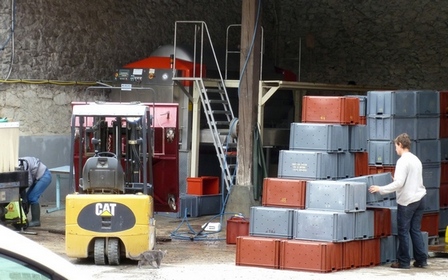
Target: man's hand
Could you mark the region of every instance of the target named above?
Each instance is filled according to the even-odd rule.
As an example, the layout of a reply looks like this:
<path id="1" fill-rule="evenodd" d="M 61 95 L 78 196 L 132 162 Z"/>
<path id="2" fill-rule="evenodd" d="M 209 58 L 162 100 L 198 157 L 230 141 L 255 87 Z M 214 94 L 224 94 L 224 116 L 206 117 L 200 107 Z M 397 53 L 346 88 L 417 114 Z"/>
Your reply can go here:
<path id="1" fill-rule="evenodd" d="M 370 193 L 374 193 L 379 192 L 380 188 L 380 187 L 376 185 L 373 185 L 369 187 L 369 191 Z"/>

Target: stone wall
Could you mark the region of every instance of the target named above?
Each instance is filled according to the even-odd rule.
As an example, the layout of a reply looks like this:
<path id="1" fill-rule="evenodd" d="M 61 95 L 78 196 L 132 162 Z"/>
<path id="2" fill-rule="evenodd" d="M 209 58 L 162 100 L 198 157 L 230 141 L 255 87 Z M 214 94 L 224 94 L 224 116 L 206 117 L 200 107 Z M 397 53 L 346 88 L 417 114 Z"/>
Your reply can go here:
<path id="1" fill-rule="evenodd" d="M 28 83 L 0 83 L 0 117 L 7 117 L 21 122 L 21 130 L 24 135 L 67 133 L 71 101 L 101 99 L 105 96 L 86 92 L 86 86 L 33 83 L 33 80 L 78 81 L 109 80 L 115 68 L 146 57 L 159 46 L 173 43 L 175 20 L 198 20 L 207 22 L 214 45 L 219 48 L 225 46 L 226 26 L 240 22 L 241 10 L 240 2 L 232 0 L 215 1 L 211 7 L 207 0 L 125 1 L 102 0 L 56 1 L 45 0 L 37 1 L 15 1 L 14 62 L 9 80 L 28 79 Z M 448 47 L 441 43 L 448 32 L 445 24 L 448 5 L 445 1 L 387 1 L 383 3 L 349 0 L 304 1 L 264 0 L 263 4 L 262 23 L 265 33 L 265 59 L 275 61 L 275 65 L 300 73 L 300 81 L 345 84 L 349 81 L 354 81 L 359 85 L 395 86 L 401 88 L 418 88 L 441 89 L 446 88 L 444 75 L 448 66 L 448 60 L 444 55 Z M 12 47 L 12 40 L 6 45 L 11 25 L 11 1 L 1 1 L 0 6 L 0 47 L 0 80 L 8 76 Z M 179 32 L 178 42 L 187 44 L 193 40 L 189 33 Z"/>
<path id="2" fill-rule="evenodd" d="M 215 47 L 222 49 L 225 45 L 226 29 L 228 25 L 241 22 L 241 0 L 141 0 L 125 1 L 103 0 L 58 0 L 6 0 L 0 2 L 0 116 L 20 123 L 23 146 L 20 150 L 21 154 L 48 157 L 52 147 L 66 147 L 72 101 L 107 100 L 107 95 L 101 91 L 89 91 L 85 83 L 108 80 L 116 68 L 131 62 L 147 57 L 159 46 L 173 43 L 175 20 L 206 21 Z M 448 59 L 444 56 L 448 49 L 444 41 L 447 34 L 448 2 L 427 0 L 409 1 L 402 0 L 394 1 L 325 0 L 313 1 L 280 0 L 263 0 L 262 23 L 265 41 L 265 60 L 274 61 L 277 66 L 291 70 L 299 75 L 301 81 L 323 83 L 345 84 L 349 81 L 354 81 L 359 85 L 393 86 L 399 88 L 446 89 L 445 74 L 448 69 Z M 179 32 L 178 44 L 192 44 L 192 34 Z M 54 154 L 55 159 L 47 159 L 53 166 L 69 164 L 69 157 L 59 158 Z M 46 145 L 48 151 L 43 155 L 42 141 L 50 141 L 52 136 L 61 143 Z M 15 4 L 14 39 L 11 32 L 13 14 L 12 4 Z M 231 35 L 232 42 L 238 41 L 239 36 Z"/>

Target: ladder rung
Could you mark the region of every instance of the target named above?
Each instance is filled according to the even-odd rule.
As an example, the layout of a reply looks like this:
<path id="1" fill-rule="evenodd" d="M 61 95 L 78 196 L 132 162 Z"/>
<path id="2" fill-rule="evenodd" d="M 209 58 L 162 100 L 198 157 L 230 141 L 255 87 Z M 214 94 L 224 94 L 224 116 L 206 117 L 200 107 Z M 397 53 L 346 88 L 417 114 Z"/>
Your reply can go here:
<path id="1" fill-rule="evenodd" d="M 228 104 L 228 101 L 226 100 L 215 99 L 213 100 L 209 100 L 209 103 L 220 104 Z"/>
<path id="2" fill-rule="evenodd" d="M 231 123 L 228 121 L 215 121 L 214 124 L 217 125 L 227 125 L 227 126 Z"/>
<path id="3" fill-rule="evenodd" d="M 213 114 L 220 114 L 231 115 L 231 112 L 230 111 L 222 110 L 211 110 L 210 113 Z"/>
<path id="4" fill-rule="evenodd" d="M 224 93 L 224 90 L 216 88 L 217 89 L 213 88 L 206 88 L 206 92 L 209 93 Z"/>

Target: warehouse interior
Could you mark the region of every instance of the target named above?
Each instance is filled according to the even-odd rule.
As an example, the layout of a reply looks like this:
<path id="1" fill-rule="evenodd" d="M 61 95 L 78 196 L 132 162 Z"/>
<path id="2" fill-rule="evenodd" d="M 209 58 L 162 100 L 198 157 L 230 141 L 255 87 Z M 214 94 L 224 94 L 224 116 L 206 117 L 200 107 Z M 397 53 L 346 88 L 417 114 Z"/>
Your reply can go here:
<path id="1" fill-rule="evenodd" d="M 159 213 L 180 218 L 191 199 L 187 184 L 200 177 L 199 183 L 204 185 L 208 177 L 213 177 L 213 192 L 209 193 L 211 207 L 201 214 L 220 214 L 227 203 L 232 204 L 226 211 L 263 216 L 268 187 L 263 184 L 265 178 L 305 179 L 291 173 L 284 165 L 293 166 L 297 160 L 287 156 L 291 150 L 320 150 L 312 147 L 319 142 L 323 124 L 327 124 L 325 133 L 344 133 L 345 136 L 331 135 L 347 146 L 336 151 L 347 156 L 346 162 L 323 163 L 324 166 L 347 166 L 346 173 L 310 178 L 335 180 L 391 172 L 397 159 L 390 142 L 406 127 L 412 134 L 421 159 L 425 161 L 431 199 L 425 214 L 428 243 L 437 241 L 448 225 L 448 195 L 447 168 L 448 110 L 445 75 L 448 65 L 445 46 L 439 40 L 445 36 L 448 4 L 438 2 L 418 1 L 411 3 L 376 3 L 353 1 L 254 1 L 220 1 L 210 11 L 206 1 L 182 1 L 174 5 L 164 1 L 139 1 L 135 3 L 121 3 L 111 0 L 95 1 L 61 1 L 20 2 L 12 0 L 0 4 L 1 21 L 0 32 L 0 117 L 20 124 L 19 156 L 38 156 L 52 168 L 71 164 L 70 130 L 71 102 L 107 101 L 112 102 L 163 102 L 179 104 L 179 194 L 179 209 L 174 213 Z M 224 138 L 233 133 L 234 151 L 242 173 L 221 167 L 235 162 L 219 162 L 224 142 L 217 143 L 200 98 L 202 89 L 225 89 L 230 106 L 224 110 L 233 113 L 226 128 L 217 128 Z M 321 119 L 324 113 L 329 114 L 338 106 L 359 109 L 350 115 L 359 119 L 355 122 Z M 54 182 L 41 199 L 52 206 L 72 190 L 62 187 L 60 199 L 56 195 Z M 249 52 L 255 46 L 246 75 L 252 78 L 240 79 L 245 60 L 239 55 Z M 248 186 L 232 198 L 229 193 L 232 185 Z M 186 79 L 193 77 L 205 81 L 203 88 Z M 398 111 L 404 106 L 413 108 L 414 114 Z M 364 139 L 355 149 L 348 146 L 360 139 Z M 259 150 L 254 139 L 257 135 L 261 137 Z M 315 112 L 320 119 L 305 119 Z M 380 200 L 384 204 L 393 203 L 393 198 Z M 259 156 L 259 167 L 252 159 Z M 372 208 L 381 202 L 372 200 Z M 236 119 L 239 130 L 233 131 Z M 356 100 L 356 105 L 343 103 Z M 380 96 L 380 92 L 386 92 L 388 97 Z M 377 238 L 384 233 L 374 232 Z M 309 146 L 302 148 L 303 140 Z M 334 149 L 325 152 L 334 155 Z M 294 149 L 294 139 L 299 145 Z"/>

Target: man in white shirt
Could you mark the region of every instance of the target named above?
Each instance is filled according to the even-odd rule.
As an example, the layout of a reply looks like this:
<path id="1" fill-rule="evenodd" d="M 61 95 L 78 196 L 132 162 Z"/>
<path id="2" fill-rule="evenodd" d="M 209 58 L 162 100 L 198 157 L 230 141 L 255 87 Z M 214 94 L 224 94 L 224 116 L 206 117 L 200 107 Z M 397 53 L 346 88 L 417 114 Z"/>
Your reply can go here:
<path id="1" fill-rule="evenodd" d="M 410 269 L 409 236 L 412 242 L 415 262 L 413 263 L 414 267 L 423 268 L 427 266 L 427 252 L 425 252 L 423 239 L 421 233 L 421 222 L 425 206 L 425 200 L 426 190 L 423 184 L 422 169 L 422 163 L 415 155 L 410 152 L 411 141 L 407 133 L 403 133 L 396 137 L 394 141 L 397 154 L 400 156 L 395 167 L 394 181 L 388 185 L 382 186 L 371 185 L 369 189 L 371 193 L 379 192 L 381 195 L 396 192 L 397 200 L 397 216 L 398 236 L 399 244 L 397 254 L 397 262 L 391 264 L 392 268 Z"/>

